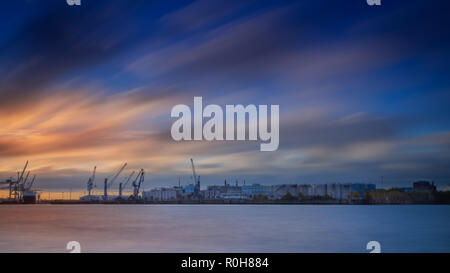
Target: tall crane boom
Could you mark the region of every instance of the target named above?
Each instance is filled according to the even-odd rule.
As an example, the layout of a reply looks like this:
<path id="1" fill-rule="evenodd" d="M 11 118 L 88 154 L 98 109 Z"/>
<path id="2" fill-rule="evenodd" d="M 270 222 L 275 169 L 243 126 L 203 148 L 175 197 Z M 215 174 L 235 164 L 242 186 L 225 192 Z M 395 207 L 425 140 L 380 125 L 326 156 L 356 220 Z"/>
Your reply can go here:
<path id="1" fill-rule="evenodd" d="M 95 179 L 96 171 L 96 166 L 94 166 L 93 175 L 92 173 L 91 180 L 92 178 L 91 183 L 92 181 L 94 188 L 95 186 L 95 181 L 94 183 Z"/>
<path id="2" fill-rule="evenodd" d="M 132 171 L 132 172 L 128 177 L 127 179 L 126 177 L 125 183 L 121 182 L 120 184 L 119 182 L 119 199 L 123 198 L 122 197 L 122 194 L 123 190 L 129 182 L 134 174 L 135 172 L 136 171 Z"/>
<path id="3" fill-rule="evenodd" d="M 28 191 L 31 190 L 32 187 L 36 177 L 36 175 L 34 175 L 33 178 L 29 184 L 30 185 L 28 185 L 24 188 Z"/>
<path id="4" fill-rule="evenodd" d="M 197 197 L 201 196 L 200 195 L 200 178 L 197 174 L 195 170 L 193 159 L 191 157 L 191 162 L 192 168 L 194 179 L 194 195 Z"/>
<path id="5" fill-rule="evenodd" d="M 27 181 L 30 174 L 30 171 L 28 171 L 26 176 L 24 180 L 23 181 L 23 185 L 25 185 Z"/>
<path id="6" fill-rule="evenodd" d="M 134 199 L 138 199 L 139 198 L 139 194 L 140 188 L 144 180 L 144 171 L 145 170 L 141 169 L 136 178 L 133 182 L 132 185 L 134 189 L 133 192 L 133 197 Z M 139 179 L 139 182 L 136 181 Z"/>
<path id="7" fill-rule="evenodd" d="M 199 179 L 198 179 L 195 169 L 193 160 L 191 157 L 190 161 L 191 160 L 192 171 L 193 173 L 194 182 L 197 183 Z"/>
<path id="8" fill-rule="evenodd" d="M 20 173 L 20 177 L 18 174 L 18 179 L 17 183 L 20 183 L 23 178 L 23 176 L 25 172 L 28 165 L 28 161 L 26 161 L 26 163 L 21 174 Z"/>
<path id="9" fill-rule="evenodd" d="M 93 187 L 95 187 L 95 181 L 96 167 L 95 165 L 92 176 L 88 179 L 87 185 L 88 195 L 91 195 L 91 190 L 92 192 Z"/>
<path id="10" fill-rule="evenodd" d="M 128 184 L 135 172 L 134 170 L 129 176 L 126 181 L 123 185 L 123 188 L 125 188 L 127 184 Z"/>
<path id="11" fill-rule="evenodd" d="M 114 182 L 117 178 L 127 165 L 127 163 L 125 163 L 119 170 L 116 174 L 110 181 L 108 185 L 109 188 Z"/>
<path id="12" fill-rule="evenodd" d="M 141 174 L 137 188 L 136 195 L 136 197 L 138 197 L 140 188 L 142 184 L 144 181 L 144 171 L 142 168 L 141 173 Z"/>

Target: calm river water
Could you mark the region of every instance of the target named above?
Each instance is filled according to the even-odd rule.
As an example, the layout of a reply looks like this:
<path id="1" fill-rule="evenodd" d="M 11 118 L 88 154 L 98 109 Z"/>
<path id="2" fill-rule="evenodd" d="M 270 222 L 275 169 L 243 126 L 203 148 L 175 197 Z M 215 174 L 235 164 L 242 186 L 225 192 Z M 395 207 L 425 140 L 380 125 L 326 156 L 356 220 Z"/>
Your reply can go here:
<path id="1" fill-rule="evenodd" d="M 0 210 L 0 252 L 67 252 L 66 245 L 68 241 L 78 241 L 81 245 L 81 252 L 368 252 L 365 245 L 370 241 L 378 241 L 381 245 L 381 252 L 450 252 L 450 206 L 424 205 L 400 206 L 349 206 L 301 205 L 1 205 Z"/>

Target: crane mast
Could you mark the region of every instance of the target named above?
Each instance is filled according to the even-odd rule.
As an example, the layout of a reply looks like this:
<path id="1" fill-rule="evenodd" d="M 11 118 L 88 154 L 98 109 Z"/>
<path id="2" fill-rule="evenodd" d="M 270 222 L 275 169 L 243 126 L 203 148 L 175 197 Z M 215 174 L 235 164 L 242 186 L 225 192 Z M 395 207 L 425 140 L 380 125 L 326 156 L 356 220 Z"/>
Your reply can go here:
<path id="1" fill-rule="evenodd" d="M 26 176 L 23 182 L 23 185 L 25 185 L 27 181 L 30 174 L 30 171 L 28 171 Z"/>
<path id="2" fill-rule="evenodd" d="M 127 163 L 125 163 L 114 176 L 110 181 L 108 184 L 108 178 L 105 178 L 104 183 L 104 198 L 107 198 L 108 194 L 108 189 L 114 182 L 123 170 L 127 165 Z"/>
<path id="3" fill-rule="evenodd" d="M 28 161 L 26 161 L 26 163 L 21 174 L 20 173 L 20 177 L 18 174 L 18 179 L 17 183 L 20 183 L 22 181 L 23 177 L 24 174 L 28 165 Z"/>
<path id="4" fill-rule="evenodd" d="M 191 161 L 192 170 L 193 174 L 194 181 L 196 184 L 198 180 L 197 175 L 195 169 L 194 163 L 192 158 L 190 159 Z"/>
<path id="5" fill-rule="evenodd" d="M 96 167 L 95 165 L 92 176 L 88 179 L 87 185 L 88 195 L 91 195 L 91 190 L 92 192 L 93 187 L 95 187 L 95 182 L 94 184 L 96 171 Z"/>
<path id="6" fill-rule="evenodd" d="M 141 169 L 136 178 L 133 182 L 132 184 L 134 189 L 133 192 L 133 197 L 134 199 L 138 199 L 139 195 L 140 188 L 144 180 L 144 171 L 145 170 Z M 139 178 L 139 182 L 137 181 Z"/>
<path id="7" fill-rule="evenodd" d="M 128 184 L 132 177 L 135 173 L 135 171 L 133 171 L 129 176 L 125 183 L 123 184 L 123 188 L 125 188 L 127 184 Z"/>
<path id="8" fill-rule="evenodd" d="M 194 180 L 194 193 L 196 197 L 199 197 L 200 189 L 200 178 L 196 173 L 194 163 L 192 157 L 191 159 L 190 158 L 191 162 L 192 169 Z"/>
<path id="9" fill-rule="evenodd" d="M 29 183 L 26 187 L 24 183 L 24 186 L 25 190 L 27 191 L 31 190 L 31 189 L 36 177 L 36 175 L 33 175 L 33 177 L 30 183 Z"/>
<path id="10" fill-rule="evenodd" d="M 120 183 L 119 186 L 119 198 L 121 198 L 122 197 L 122 193 L 123 189 L 124 189 L 131 179 L 135 172 L 136 171 L 132 171 L 132 172 L 128 177 L 125 182 L 126 183 Z"/>
<path id="11" fill-rule="evenodd" d="M 127 165 L 127 163 L 125 163 L 119 170 L 116 174 L 110 181 L 108 185 L 108 187 L 112 186 L 112 185 L 120 174 L 124 169 Z"/>

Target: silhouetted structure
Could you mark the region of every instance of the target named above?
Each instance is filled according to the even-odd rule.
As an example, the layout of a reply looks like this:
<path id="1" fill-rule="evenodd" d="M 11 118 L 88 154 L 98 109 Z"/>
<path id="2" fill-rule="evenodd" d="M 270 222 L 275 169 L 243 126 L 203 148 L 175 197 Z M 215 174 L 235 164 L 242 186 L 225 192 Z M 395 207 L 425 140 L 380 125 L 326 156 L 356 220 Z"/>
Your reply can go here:
<path id="1" fill-rule="evenodd" d="M 416 192 L 434 192 L 436 191 L 436 187 L 434 183 L 435 182 L 423 181 L 418 181 L 413 183 L 413 190 Z"/>

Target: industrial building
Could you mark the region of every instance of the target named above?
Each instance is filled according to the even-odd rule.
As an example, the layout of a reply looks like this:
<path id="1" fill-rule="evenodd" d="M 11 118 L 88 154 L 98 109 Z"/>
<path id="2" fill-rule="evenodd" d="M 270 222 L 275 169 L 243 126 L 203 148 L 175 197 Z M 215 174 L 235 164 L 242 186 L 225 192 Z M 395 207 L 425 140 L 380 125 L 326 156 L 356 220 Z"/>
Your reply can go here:
<path id="1" fill-rule="evenodd" d="M 303 185 L 298 185 L 298 189 L 299 193 L 305 197 L 313 196 L 313 186 L 308 184 L 301 184 Z"/>
<path id="2" fill-rule="evenodd" d="M 296 184 L 284 184 L 280 185 L 274 185 L 272 195 L 269 197 L 272 199 L 280 199 L 284 197 L 288 193 L 293 196 L 298 196 L 299 191 L 298 190 L 298 185 Z"/>
<path id="3" fill-rule="evenodd" d="M 251 198 L 258 195 L 264 195 L 268 196 L 272 194 L 273 189 L 272 186 L 263 185 L 257 184 L 253 184 L 251 185 L 245 185 L 241 187 L 242 191 L 242 194 L 247 196 Z"/>
<path id="4" fill-rule="evenodd" d="M 327 195 L 328 193 L 328 185 L 326 184 L 316 184 L 314 185 L 313 186 L 313 196 L 318 196 L 323 197 Z"/>
<path id="5" fill-rule="evenodd" d="M 413 191 L 417 192 L 428 193 L 434 192 L 436 191 L 436 187 L 434 183 L 435 182 L 423 181 L 418 181 L 413 183 Z"/>
<path id="6" fill-rule="evenodd" d="M 183 193 L 183 188 L 179 187 L 174 187 L 172 188 L 159 188 L 153 189 L 149 191 L 144 191 L 142 194 L 143 199 L 149 201 L 172 201 L 179 200 L 182 198 L 184 191 Z"/>
<path id="7" fill-rule="evenodd" d="M 360 198 L 360 199 L 364 199 L 365 198 L 365 194 L 366 192 L 375 191 L 376 189 L 376 185 L 374 184 L 351 184 L 351 193 L 356 192 Z"/>

